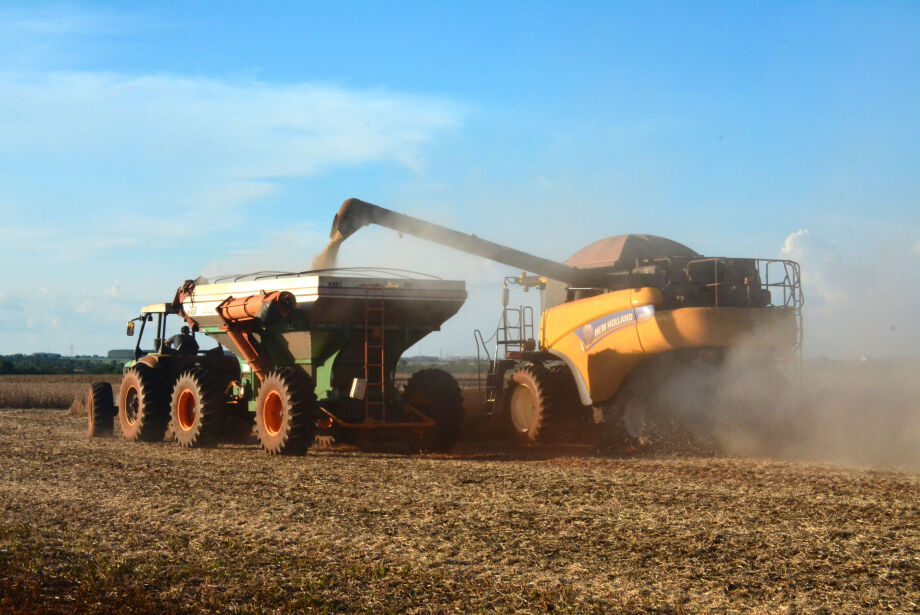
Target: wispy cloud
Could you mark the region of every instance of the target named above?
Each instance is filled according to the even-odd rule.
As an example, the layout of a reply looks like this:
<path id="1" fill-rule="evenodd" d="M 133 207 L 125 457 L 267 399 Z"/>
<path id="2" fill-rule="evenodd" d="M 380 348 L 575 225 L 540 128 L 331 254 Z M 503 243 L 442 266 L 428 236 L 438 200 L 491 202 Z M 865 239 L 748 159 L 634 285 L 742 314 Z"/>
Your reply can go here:
<path id="1" fill-rule="evenodd" d="M 462 107 L 450 100 L 378 90 L 350 90 L 336 86 L 308 83 L 280 84 L 252 81 L 235 82 L 170 75 L 130 75 L 70 72 L 38 75 L 0 74 L 0 128 L 4 135 L 2 149 L 26 154 L 37 153 L 76 154 L 107 159 L 134 150 L 138 163 L 229 181 L 306 176 L 338 166 L 390 161 L 417 170 L 424 163 L 421 149 L 437 135 L 458 126 L 463 114 Z"/>
<path id="2" fill-rule="evenodd" d="M 56 313 L 79 314 L 81 325 L 118 330 L 124 305 L 154 300 L 221 254 L 233 255 L 246 245 L 272 243 L 275 229 L 287 229 L 292 221 L 267 217 L 258 204 L 279 199 L 279 191 L 290 180 L 317 179 L 332 171 L 369 165 L 390 165 L 416 175 L 424 173 L 426 149 L 462 124 L 464 107 L 447 99 L 375 89 L 350 89 L 337 85 L 200 78 L 170 74 L 138 75 L 91 72 L 20 71 L 0 73 L 0 208 L 6 222 L 0 229 L 0 243 L 24 265 L 1 274 L 4 286 L 20 288 L 19 323 L 27 313 L 35 327 L 24 332 L 15 326 L 17 319 L 0 319 L 0 331 L 6 349 L 26 350 L 41 338 L 39 323 L 50 323 Z M 74 343 L 83 348 L 96 342 L 101 352 L 113 342 L 98 342 L 90 332 L 71 331 Z M 37 279 L 51 286 L 50 294 L 42 295 L 28 289 Z M 115 278 L 123 280 L 115 296 L 107 292 Z M 323 230 L 336 204 L 321 214 Z M 236 260 L 242 269 L 251 269 L 241 254 Z"/>

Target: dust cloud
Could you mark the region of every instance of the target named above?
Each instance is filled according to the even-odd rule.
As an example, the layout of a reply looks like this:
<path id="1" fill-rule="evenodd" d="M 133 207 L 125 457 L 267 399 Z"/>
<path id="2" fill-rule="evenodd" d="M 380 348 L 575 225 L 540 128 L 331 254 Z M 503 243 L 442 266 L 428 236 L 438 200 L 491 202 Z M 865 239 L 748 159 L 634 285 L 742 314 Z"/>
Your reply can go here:
<path id="1" fill-rule="evenodd" d="M 720 368 L 687 367 L 667 381 L 658 398 L 672 408 L 674 422 L 694 433 L 702 434 L 707 443 L 721 454 L 920 470 L 920 382 L 917 377 L 920 361 L 888 360 L 835 361 L 824 359 L 772 362 L 742 347 L 729 354 Z"/>

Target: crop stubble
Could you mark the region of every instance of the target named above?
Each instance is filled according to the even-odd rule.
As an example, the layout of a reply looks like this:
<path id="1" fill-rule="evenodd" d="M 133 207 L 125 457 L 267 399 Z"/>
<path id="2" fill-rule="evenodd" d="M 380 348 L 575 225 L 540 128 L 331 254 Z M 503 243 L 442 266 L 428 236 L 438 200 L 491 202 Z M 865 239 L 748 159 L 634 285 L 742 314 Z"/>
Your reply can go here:
<path id="1" fill-rule="evenodd" d="M 0 510 L 0 612 L 134 611 L 337 612 L 571 611 L 578 612 L 817 612 L 916 611 L 920 596 L 920 481 L 916 475 L 764 461 L 699 458 L 618 459 L 584 455 L 508 455 L 480 451 L 464 456 L 411 456 L 313 450 L 304 458 L 270 458 L 253 445 L 225 445 L 216 449 L 185 451 L 172 443 L 131 445 L 118 438 L 87 440 L 80 419 L 53 410 L 4 410 L 0 412 Z"/>

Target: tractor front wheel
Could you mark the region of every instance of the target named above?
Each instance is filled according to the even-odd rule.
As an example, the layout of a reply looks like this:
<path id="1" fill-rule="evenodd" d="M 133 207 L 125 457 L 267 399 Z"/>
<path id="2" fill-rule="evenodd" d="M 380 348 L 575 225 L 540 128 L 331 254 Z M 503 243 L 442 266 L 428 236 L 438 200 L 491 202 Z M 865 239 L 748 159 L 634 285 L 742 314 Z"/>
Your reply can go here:
<path id="1" fill-rule="evenodd" d="M 175 435 L 178 442 L 184 448 L 216 445 L 222 425 L 224 400 L 222 390 L 213 374 L 196 367 L 181 374 L 173 387 L 170 406 Z"/>
<path id="2" fill-rule="evenodd" d="M 312 444 L 314 437 L 316 409 L 316 398 L 312 379 L 302 370 L 295 368 L 286 368 L 270 372 L 262 381 L 256 401 L 256 425 L 258 438 L 263 449 L 273 455 L 303 455 Z"/>

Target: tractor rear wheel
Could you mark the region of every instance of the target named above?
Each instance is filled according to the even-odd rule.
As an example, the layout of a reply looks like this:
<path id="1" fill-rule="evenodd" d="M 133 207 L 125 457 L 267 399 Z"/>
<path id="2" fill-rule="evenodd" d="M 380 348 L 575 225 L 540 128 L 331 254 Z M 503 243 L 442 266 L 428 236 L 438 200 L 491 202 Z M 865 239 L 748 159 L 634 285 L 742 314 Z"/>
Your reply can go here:
<path id="1" fill-rule="evenodd" d="M 195 368 L 183 372 L 177 380 L 173 388 L 170 406 L 175 435 L 178 442 L 184 448 L 216 445 L 223 424 L 224 404 L 223 391 L 213 374 L 200 368 Z"/>
<path id="2" fill-rule="evenodd" d="M 522 441 L 529 443 L 548 443 L 559 439 L 562 425 L 566 418 L 565 403 L 555 385 L 556 380 L 547 368 L 537 364 L 530 364 L 515 371 L 505 395 L 505 409 L 511 434 Z"/>
<path id="3" fill-rule="evenodd" d="M 459 436 L 462 425 L 463 413 L 463 400 L 460 387 L 452 375 L 442 369 L 423 369 L 413 374 L 404 387 L 403 396 L 404 402 L 423 413 L 435 421 L 435 425 L 414 441 L 418 449 L 427 452 L 449 452 Z"/>
<path id="4" fill-rule="evenodd" d="M 303 455 L 312 444 L 314 437 L 316 409 L 316 398 L 312 379 L 302 370 L 295 368 L 286 368 L 270 372 L 262 381 L 256 401 L 256 424 L 257 434 L 262 448 L 272 455 Z"/>
<path id="5" fill-rule="evenodd" d="M 87 436 L 92 437 L 108 436 L 113 434 L 115 410 L 112 385 L 107 382 L 96 382 L 91 385 L 88 395 L 87 404 L 88 427 Z"/>
<path id="6" fill-rule="evenodd" d="M 168 425 L 169 417 L 169 404 L 168 393 L 161 375 L 145 364 L 136 364 L 125 372 L 119 394 L 119 422 L 124 438 L 129 441 L 158 441 L 163 439 Z"/>

